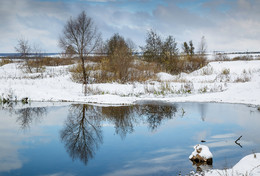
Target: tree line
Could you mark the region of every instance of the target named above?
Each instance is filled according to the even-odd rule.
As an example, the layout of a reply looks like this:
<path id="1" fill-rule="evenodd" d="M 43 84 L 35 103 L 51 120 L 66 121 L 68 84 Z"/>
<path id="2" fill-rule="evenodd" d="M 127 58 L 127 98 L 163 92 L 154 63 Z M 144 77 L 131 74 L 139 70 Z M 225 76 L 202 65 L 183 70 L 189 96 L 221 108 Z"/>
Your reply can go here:
<path id="1" fill-rule="evenodd" d="M 116 33 L 110 38 L 107 41 L 103 42 L 99 31 L 92 18 L 88 16 L 84 10 L 76 17 L 72 17 L 66 22 L 59 38 L 59 46 L 63 51 L 66 56 L 71 57 L 75 56 L 79 58 L 81 62 L 80 64 L 82 77 L 81 82 L 86 86 L 89 82 L 89 76 L 87 72 L 86 59 L 90 54 L 94 52 L 107 54 L 105 55 L 102 61 L 103 65 L 103 69 L 106 69 L 110 72 L 112 72 L 116 79 L 123 83 L 127 82 L 129 79 L 129 69 L 133 63 L 135 57 L 133 53 L 136 53 L 136 46 L 133 41 L 129 39 L 127 40 L 122 36 L 120 34 Z M 177 74 L 181 72 L 190 72 L 199 68 L 206 64 L 206 57 L 205 55 L 207 47 L 205 37 L 202 37 L 198 50 L 198 54 L 195 54 L 195 48 L 192 41 L 182 43 L 182 51 L 181 53 L 177 47 L 177 43 L 173 37 L 174 36 L 169 36 L 164 39 L 154 30 L 149 30 L 146 35 L 145 46 L 140 47 L 143 54 L 142 59 L 147 62 L 153 62 L 167 72 L 174 74 Z M 23 39 L 20 39 L 15 49 L 23 58 L 27 58 L 29 53 L 32 51 L 28 41 Z M 30 72 L 32 68 L 28 67 Z M 25 62 L 29 65 L 28 60 Z"/>

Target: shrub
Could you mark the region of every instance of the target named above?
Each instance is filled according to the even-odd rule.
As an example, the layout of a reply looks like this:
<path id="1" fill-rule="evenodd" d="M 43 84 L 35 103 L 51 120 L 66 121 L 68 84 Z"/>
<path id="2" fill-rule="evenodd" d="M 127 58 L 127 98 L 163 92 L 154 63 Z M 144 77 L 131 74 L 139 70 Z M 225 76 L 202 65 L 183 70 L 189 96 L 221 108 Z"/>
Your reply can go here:
<path id="1" fill-rule="evenodd" d="M 238 76 L 234 82 L 243 82 L 241 83 L 246 82 L 247 82 L 251 80 L 251 77 L 246 74 L 242 74 L 239 78 Z"/>
<path id="2" fill-rule="evenodd" d="M 58 58 L 48 57 L 44 57 L 44 58 L 40 60 L 36 60 L 37 63 L 38 61 L 40 65 L 45 66 L 56 66 L 71 65 L 75 63 L 75 59 L 65 58 Z"/>
<path id="3" fill-rule="evenodd" d="M 251 60 L 253 60 L 253 56 L 247 55 L 243 56 L 238 56 L 233 58 L 232 60 L 234 61 L 243 60 L 248 60 L 246 61 Z"/>
<path id="4" fill-rule="evenodd" d="M 82 66 L 80 62 L 78 62 L 78 63 L 69 69 L 69 70 L 71 73 L 71 77 L 72 81 L 79 83 L 82 83 L 84 80 L 83 74 L 82 70 L 83 70 Z M 90 83 L 90 82 L 94 82 L 95 78 L 95 74 L 93 74 L 94 71 L 98 69 L 97 65 L 92 65 L 88 64 L 90 65 L 85 65 L 86 74 L 87 78 L 87 82 Z"/>
<path id="5" fill-rule="evenodd" d="M 156 73 L 158 73 L 162 71 L 162 68 L 160 67 L 158 67 L 157 63 L 153 62 L 147 62 L 138 60 L 134 60 L 136 61 L 132 64 L 132 69 L 130 69 L 130 81 L 132 82 L 136 81 L 140 82 L 144 82 L 151 79 L 155 79 L 156 77 Z"/>
<path id="6" fill-rule="evenodd" d="M 106 47 L 106 51 L 108 55 L 108 65 L 110 70 L 114 75 L 117 82 L 125 83 L 129 81 L 130 80 L 130 76 L 129 69 L 132 65 L 133 60 L 132 51 L 131 47 L 129 45 L 125 40 L 123 37 L 118 34 L 114 34 L 107 42 Z"/>
<path id="7" fill-rule="evenodd" d="M 211 66 L 206 66 L 208 67 L 204 67 L 202 70 L 202 73 L 200 74 L 205 75 L 212 75 L 214 71 L 213 67 Z"/>
<path id="8" fill-rule="evenodd" d="M 230 73 L 230 69 L 224 68 L 221 73 L 223 75 L 229 75 Z"/>
<path id="9" fill-rule="evenodd" d="M 184 72 L 189 73 L 199 69 L 203 67 L 207 64 L 207 61 L 205 57 L 197 56 L 193 56 L 183 55 L 185 56 L 181 56 L 179 60 L 178 59 L 175 65 L 174 72 L 171 73 L 174 74 L 178 74 L 182 72 Z"/>
<path id="10" fill-rule="evenodd" d="M 0 62 L 0 66 L 2 66 L 6 64 L 12 63 L 14 62 L 10 59 L 1 59 Z"/>
<path id="11" fill-rule="evenodd" d="M 74 60 L 73 59 L 61 58 L 43 57 L 39 57 L 41 58 L 32 58 L 28 59 L 28 57 L 21 68 L 24 69 L 26 70 L 24 71 L 31 73 L 36 72 L 38 72 L 36 73 L 45 71 L 45 67 L 48 66 L 56 66 L 69 65 L 74 64 Z"/>
<path id="12" fill-rule="evenodd" d="M 231 59 L 226 55 L 228 54 L 217 53 L 215 56 L 214 60 L 217 61 L 228 61 Z"/>
<path id="13" fill-rule="evenodd" d="M 181 93 L 187 93 L 191 94 L 194 89 L 194 86 L 192 82 L 187 82 L 189 83 L 186 83 L 182 85 L 181 86 Z"/>

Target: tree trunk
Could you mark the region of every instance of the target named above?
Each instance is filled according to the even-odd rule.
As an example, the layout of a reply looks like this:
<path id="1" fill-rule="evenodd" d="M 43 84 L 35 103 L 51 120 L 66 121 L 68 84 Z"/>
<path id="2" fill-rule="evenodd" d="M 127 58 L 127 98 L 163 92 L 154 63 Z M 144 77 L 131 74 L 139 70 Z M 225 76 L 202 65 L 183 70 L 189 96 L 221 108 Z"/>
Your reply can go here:
<path id="1" fill-rule="evenodd" d="M 84 57 L 81 55 L 80 57 L 82 62 L 82 66 L 83 76 L 83 80 L 84 94 L 86 97 L 87 91 L 87 79 L 85 67 L 84 61 Z"/>

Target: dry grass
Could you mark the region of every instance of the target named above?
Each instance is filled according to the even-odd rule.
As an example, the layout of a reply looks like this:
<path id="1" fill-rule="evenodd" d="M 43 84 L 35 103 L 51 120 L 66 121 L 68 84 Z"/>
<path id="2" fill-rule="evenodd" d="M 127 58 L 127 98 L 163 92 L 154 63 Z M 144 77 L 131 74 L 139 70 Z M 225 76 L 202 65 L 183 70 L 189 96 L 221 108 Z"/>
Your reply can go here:
<path id="1" fill-rule="evenodd" d="M 88 63 L 86 65 L 87 74 L 89 83 L 100 83 L 117 82 L 121 82 L 122 84 L 122 75 L 124 79 L 123 83 L 130 82 L 144 82 L 148 80 L 155 80 L 156 78 L 156 73 L 162 71 L 158 66 L 156 63 L 150 63 L 143 61 L 135 59 L 132 63 L 129 63 L 125 64 L 125 67 L 128 70 L 124 69 L 123 72 L 120 68 L 124 66 L 124 64 L 121 66 L 121 62 L 116 63 L 119 65 L 117 65 L 111 64 L 109 58 L 107 57 L 103 57 L 100 61 L 93 64 Z M 69 70 L 71 72 L 72 76 L 72 80 L 75 82 L 81 83 L 83 79 L 81 63 L 78 63 Z M 115 67 L 119 67 L 120 69 L 116 69 Z"/>
<path id="2" fill-rule="evenodd" d="M 130 72 L 131 76 L 130 82 L 136 82 L 134 81 L 140 82 L 144 82 L 148 80 L 152 80 L 156 79 L 156 74 L 162 71 L 162 67 L 158 67 L 158 64 L 154 62 L 149 62 L 138 60 L 136 59 L 134 63 Z"/>
<path id="3" fill-rule="evenodd" d="M 0 62 L 0 66 L 6 65 L 7 64 L 12 63 L 14 62 L 10 59 L 1 59 Z"/>
<path id="4" fill-rule="evenodd" d="M 174 60 L 170 63 L 166 65 L 164 64 L 163 66 L 168 68 L 167 71 L 172 74 L 178 74 L 182 72 L 189 73 L 190 73 L 203 67 L 208 63 L 205 57 L 195 56 L 197 55 L 193 56 L 182 55 L 177 59 Z"/>
<path id="5" fill-rule="evenodd" d="M 222 75 L 229 75 L 230 73 L 230 69 L 224 68 L 221 72 Z"/>
<path id="6" fill-rule="evenodd" d="M 47 57 L 43 57 L 45 58 L 35 60 L 33 61 L 36 65 L 47 66 L 58 66 L 71 65 L 75 63 L 75 59 L 63 58 L 59 58 Z"/>
<path id="7" fill-rule="evenodd" d="M 182 72 L 190 73 L 191 72 L 201 68 L 207 64 L 206 58 L 202 57 L 195 56 L 191 57 L 180 57 L 177 59 L 175 59 L 173 63 L 168 63 L 167 69 L 165 63 L 151 62 L 145 61 L 137 57 L 124 55 L 123 53 L 117 52 L 118 53 L 112 56 L 94 57 L 91 58 L 91 62 L 96 64 L 86 64 L 88 72 L 87 74 L 89 83 L 100 83 L 115 82 L 122 83 L 141 82 L 145 82 L 148 80 L 156 80 L 156 74 L 160 72 L 165 72 L 168 70 L 171 74 L 178 74 Z M 83 81 L 82 69 L 79 63 L 77 65 L 70 69 L 70 71 L 72 74 L 72 80 L 79 83 Z"/>
<path id="8" fill-rule="evenodd" d="M 244 60 L 245 61 L 254 60 L 254 57 L 249 55 L 246 55 L 242 56 L 238 56 L 233 58 L 232 61 L 237 61 Z"/>
<path id="9" fill-rule="evenodd" d="M 28 73 L 41 73 L 45 71 L 45 67 L 48 66 L 59 66 L 70 65 L 75 63 L 75 59 L 61 58 L 43 57 L 34 58 L 27 58 L 23 60 L 25 61 L 21 69 Z"/>

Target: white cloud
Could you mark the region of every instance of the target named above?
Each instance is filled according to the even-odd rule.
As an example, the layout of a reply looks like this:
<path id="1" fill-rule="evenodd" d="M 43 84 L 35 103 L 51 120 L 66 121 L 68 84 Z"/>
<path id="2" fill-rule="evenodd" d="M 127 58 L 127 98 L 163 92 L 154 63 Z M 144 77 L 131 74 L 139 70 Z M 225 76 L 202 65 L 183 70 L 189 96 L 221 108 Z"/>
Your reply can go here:
<path id="1" fill-rule="evenodd" d="M 104 37 L 106 39 L 114 33 L 119 33 L 126 38 L 131 38 L 138 46 L 144 44 L 147 30 L 152 28 L 164 36 L 171 35 L 179 42 L 179 48 L 184 41 L 193 40 L 195 46 L 200 41 L 201 36 L 205 36 L 207 41 L 209 50 L 226 50 L 231 51 L 260 50 L 259 45 L 260 37 L 259 33 L 260 29 L 260 23 L 259 19 L 260 15 L 260 1 L 254 0 L 250 1 L 242 0 L 231 1 L 223 0 L 213 0 L 198 3 L 194 7 L 194 1 L 190 0 L 181 1 L 177 0 L 172 1 L 165 0 L 159 6 L 158 4 L 149 10 L 142 10 L 142 8 L 138 8 L 141 4 L 143 8 L 156 2 L 151 0 L 133 1 L 99 0 L 93 0 L 77 1 L 74 3 L 57 1 L 59 2 L 28 0 L 5 0 L 0 2 L 0 20 L 1 24 L 0 31 L 0 36 L 1 40 L 0 47 L 0 52 L 14 52 L 14 47 L 19 36 L 23 35 L 34 43 L 39 43 L 46 52 L 55 52 L 59 51 L 57 44 L 58 38 L 67 19 L 71 16 L 76 16 L 80 11 L 85 10 L 89 16 L 93 17 Z M 87 2 L 107 2 L 94 4 Z M 185 4 L 180 6 L 183 2 Z"/>

